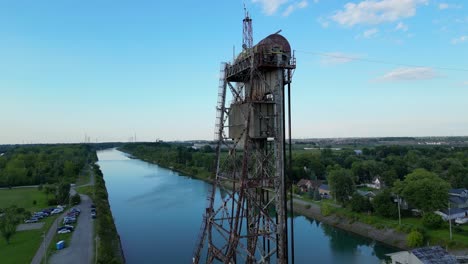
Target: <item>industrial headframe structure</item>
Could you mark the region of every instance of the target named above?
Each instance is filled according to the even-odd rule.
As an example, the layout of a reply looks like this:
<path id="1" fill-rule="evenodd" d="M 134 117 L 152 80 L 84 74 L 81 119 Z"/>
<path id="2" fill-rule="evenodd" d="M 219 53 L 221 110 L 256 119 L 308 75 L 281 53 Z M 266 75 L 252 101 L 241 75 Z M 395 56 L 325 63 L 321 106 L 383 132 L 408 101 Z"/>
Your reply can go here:
<path id="1" fill-rule="evenodd" d="M 222 63 L 218 97 L 216 132 L 217 147 L 216 152 L 216 173 L 213 187 L 208 196 L 206 209 L 193 259 L 193 263 L 288 263 L 288 243 L 285 164 L 286 149 L 285 144 L 285 87 L 290 88 L 291 78 L 295 65 L 295 59 L 287 39 L 277 33 L 268 36 L 253 47 L 252 20 L 247 12 L 243 22 L 243 50 L 232 63 Z M 219 188 L 224 193 L 223 197 L 218 197 L 215 192 Z"/>

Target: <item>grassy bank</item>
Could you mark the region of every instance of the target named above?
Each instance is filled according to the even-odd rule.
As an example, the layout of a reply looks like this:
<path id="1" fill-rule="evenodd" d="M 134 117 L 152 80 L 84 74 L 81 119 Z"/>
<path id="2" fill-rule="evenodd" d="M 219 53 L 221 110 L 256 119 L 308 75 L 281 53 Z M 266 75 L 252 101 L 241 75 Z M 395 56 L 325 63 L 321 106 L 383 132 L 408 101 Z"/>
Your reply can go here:
<path id="1" fill-rule="evenodd" d="M 303 201 L 309 203 L 308 208 L 303 204 L 299 204 L 295 210 L 303 214 L 316 218 L 318 213 L 321 217 L 325 217 L 329 216 L 334 219 L 331 224 L 339 220 L 344 223 L 351 224 L 357 222 L 365 224 L 384 232 L 390 231 L 405 234 L 404 239 L 400 236 L 387 241 L 376 239 L 382 242 L 393 246 L 406 249 L 406 235 L 413 230 L 419 230 L 425 237 L 425 245 L 440 245 L 449 249 L 457 251 L 461 249 L 468 249 L 468 226 L 452 226 L 453 234 L 453 239 L 450 240 L 448 223 L 444 223 L 440 229 L 429 229 L 424 226 L 420 217 L 402 217 L 400 225 L 398 219 L 392 219 L 383 217 L 373 214 L 359 213 L 353 212 L 348 208 L 339 206 L 331 200 L 322 200 L 321 202 L 313 201 L 307 198 L 299 198 Z M 314 205 L 323 209 L 313 215 L 307 209 Z M 342 229 L 348 229 L 352 232 L 353 227 L 348 227 L 342 225 Z M 324 216 L 323 205 L 327 208 Z M 361 234 L 365 236 L 370 235 Z"/>
<path id="2" fill-rule="evenodd" d="M 81 187 L 84 188 L 77 191 L 85 193 L 93 197 L 91 191 L 94 195 L 94 199 L 93 199 L 98 215 L 95 221 L 95 228 L 96 234 L 99 238 L 96 246 L 98 246 L 97 263 L 107 264 L 118 263 L 124 263 L 125 260 L 121 246 L 120 238 L 117 232 L 108 200 L 108 194 L 103 176 L 99 166 L 95 164 L 93 168 L 95 179 L 94 191 L 92 186 Z"/>
<path id="3" fill-rule="evenodd" d="M 209 181 L 213 176 L 215 156 L 214 150 L 209 147 L 204 148 L 199 150 L 193 149 L 189 146 L 182 144 L 154 143 L 146 143 L 142 144 L 127 144 L 119 148 L 119 150 L 130 154 L 134 157 L 144 161 L 158 165 L 181 173 L 185 175 L 207 181 Z"/>

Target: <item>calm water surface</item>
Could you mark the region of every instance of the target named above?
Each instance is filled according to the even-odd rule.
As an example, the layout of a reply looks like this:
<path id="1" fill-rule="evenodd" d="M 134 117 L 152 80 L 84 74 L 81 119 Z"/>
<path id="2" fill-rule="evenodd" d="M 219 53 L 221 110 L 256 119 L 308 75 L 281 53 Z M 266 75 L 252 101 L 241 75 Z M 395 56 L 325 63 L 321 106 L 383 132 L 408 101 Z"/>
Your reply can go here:
<path id="1" fill-rule="evenodd" d="M 120 235 L 127 263 L 132 264 L 155 263 L 191 263 L 194 246 L 201 224 L 207 193 L 210 189 L 210 185 L 202 181 L 181 175 L 170 170 L 135 159 L 129 159 L 125 154 L 114 149 L 98 151 L 99 164 L 104 175 L 109 196 L 109 200 L 117 228 Z M 298 216 L 294 218 L 295 238 L 295 253 L 296 263 L 381 263 L 387 253 L 394 252 L 395 250 L 368 239 L 351 234 L 302 216 Z"/>

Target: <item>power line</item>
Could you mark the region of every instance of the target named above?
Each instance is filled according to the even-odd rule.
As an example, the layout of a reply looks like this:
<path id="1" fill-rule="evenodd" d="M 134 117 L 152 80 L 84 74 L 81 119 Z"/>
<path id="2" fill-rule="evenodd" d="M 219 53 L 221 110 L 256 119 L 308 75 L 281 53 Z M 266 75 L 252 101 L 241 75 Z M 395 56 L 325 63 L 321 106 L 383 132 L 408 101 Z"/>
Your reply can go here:
<path id="1" fill-rule="evenodd" d="M 341 59 L 346 59 L 352 61 L 362 61 L 372 63 L 376 63 L 381 64 L 398 66 L 413 67 L 420 67 L 437 69 L 441 70 L 454 71 L 459 71 L 468 72 L 468 69 L 458 68 L 439 67 L 435 66 L 420 65 L 390 62 L 382 60 L 376 59 L 370 59 L 340 55 L 332 54 L 321 52 L 315 52 L 299 50 L 295 50 L 295 52 L 316 55 Z"/>

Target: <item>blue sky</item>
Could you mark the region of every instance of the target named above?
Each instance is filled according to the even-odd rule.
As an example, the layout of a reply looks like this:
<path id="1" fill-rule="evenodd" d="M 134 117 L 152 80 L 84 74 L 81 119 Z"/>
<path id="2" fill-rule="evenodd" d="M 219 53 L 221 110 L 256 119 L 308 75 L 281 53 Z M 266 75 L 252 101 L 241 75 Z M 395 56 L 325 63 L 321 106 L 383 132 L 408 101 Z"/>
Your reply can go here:
<path id="1" fill-rule="evenodd" d="M 156 140 L 213 139 L 217 90 L 220 62 L 232 60 L 233 45 L 239 51 L 242 40 L 243 1 L 114 1 L 63 0 L 35 1 L 0 1 L 0 143 L 24 143 L 81 142 L 86 134 L 94 141 L 127 141 L 135 132 L 138 140 Z M 293 81 L 293 138 L 326 137 L 411 136 L 445 136 L 468 135 L 468 5 L 467 1 L 405 0 L 372 0 L 362 1 L 314 0 L 245 0 L 252 17 L 255 43 L 280 29 L 296 51 L 297 65 Z"/>

